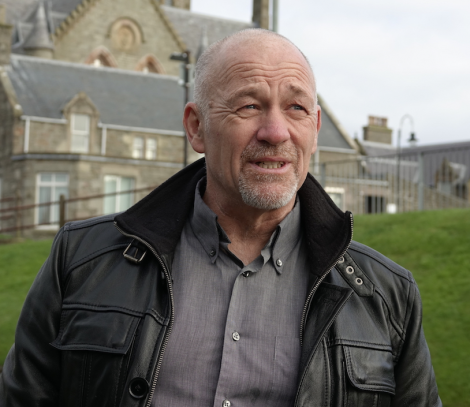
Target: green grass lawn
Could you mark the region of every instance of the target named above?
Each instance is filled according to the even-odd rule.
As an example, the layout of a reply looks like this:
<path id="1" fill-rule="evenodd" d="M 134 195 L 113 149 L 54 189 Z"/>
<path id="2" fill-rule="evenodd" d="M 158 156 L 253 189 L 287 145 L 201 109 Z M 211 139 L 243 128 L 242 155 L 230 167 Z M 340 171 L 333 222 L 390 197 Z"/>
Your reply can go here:
<path id="1" fill-rule="evenodd" d="M 419 287 L 423 303 L 423 326 L 430 350 L 441 398 L 445 407 L 470 407 L 470 210 L 448 210 L 393 215 L 359 216 L 355 217 L 355 226 L 354 239 L 374 248 L 411 271 Z"/>
<path id="2" fill-rule="evenodd" d="M 354 239 L 370 246 L 386 255 L 412 272 L 419 286 L 423 302 L 424 315 L 423 320 L 424 329 L 431 353 L 440 393 L 444 406 L 449 407 L 470 407 L 470 210 L 450 210 L 446 211 L 411 213 L 393 215 L 357 216 L 355 220 Z M 3 363 L 5 356 L 13 341 L 16 322 L 25 297 L 34 277 L 47 256 L 51 244 L 51 240 L 0 245 L 0 365 Z"/>
<path id="3" fill-rule="evenodd" d="M 22 306 L 27 293 L 39 269 L 47 257 L 53 240 L 45 240 L 43 241 L 28 241 L 20 243 L 4 244 L 0 246 L 0 366 L 3 364 L 5 357 L 13 342 L 15 329 Z"/>

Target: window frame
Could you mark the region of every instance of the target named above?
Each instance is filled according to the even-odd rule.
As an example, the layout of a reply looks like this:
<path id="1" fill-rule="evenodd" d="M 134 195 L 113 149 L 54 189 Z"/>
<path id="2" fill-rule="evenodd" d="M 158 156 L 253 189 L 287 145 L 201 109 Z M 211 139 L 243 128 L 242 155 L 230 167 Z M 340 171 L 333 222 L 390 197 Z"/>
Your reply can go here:
<path id="1" fill-rule="evenodd" d="M 129 207 L 135 203 L 135 196 L 134 192 L 126 194 L 117 194 L 113 196 L 107 196 L 103 197 L 103 215 L 125 211 L 128 207 L 124 208 L 121 203 L 123 196 L 128 196 L 130 201 Z M 106 181 L 116 181 L 116 191 L 113 192 L 119 192 L 127 190 L 135 190 L 135 178 L 116 175 L 109 175 L 104 175 L 103 182 L 103 193 L 106 194 Z M 114 199 L 114 207 L 112 211 L 107 211 L 106 209 L 108 199 Z M 123 189 L 122 188 L 123 179 L 130 180 L 131 188 Z"/>
<path id="2" fill-rule="evenodd" d="M 41 204 L 40 197 L 40 191 L 41 187 L 48 187 L 52 188 L 51 196 L 51 200 L 46 202 L 54 202 L 59 201 L 61 194 L 57 195 L 57 188 L 66 187 L 66 191 L 65 198 L 67 199 L 69 195 L 69 191 L 70 177 L 68 173 L 64 172 L 55 172 L 48 171 L 44 172 L 36 173 L 35 201 L 36 205 Z M 46 230 L 57 230 L 59 227 L 60 216 L 59 211 L 59 203 L 54 205 L 49 205 L 49 213 L 48 215 L 50 223 L 46 224 L 40 224 L 40 211 L 42 207 L 36 206 L 34 213 L 34 224 L 37 229 Z M 47 174 L 52 175 L 52 181 L 41 181 L 41 176 L 46 175 Z M 57 175 L 63 175 L 66 177 L 66 181 L 58 181 L 55 179 Z M 54 219 L 56 215 L 58 219 Z"/>
<path id="3" fill-rule="evenodd" d="M 89 153 L 91 130 L 91 119 L 90 115 L 77 113 L 71 113 L 70 120 L 70 130 L 71 134 L 70 147 L 70 151 L 73 153 Z M 79 116 L 87 119 L 87 130 L 77 130 L 75 127 L 76 121 Z M 74 149 L 74 138 L 77 137 L 85 139 L 85 148 L 81 149 Z"/>

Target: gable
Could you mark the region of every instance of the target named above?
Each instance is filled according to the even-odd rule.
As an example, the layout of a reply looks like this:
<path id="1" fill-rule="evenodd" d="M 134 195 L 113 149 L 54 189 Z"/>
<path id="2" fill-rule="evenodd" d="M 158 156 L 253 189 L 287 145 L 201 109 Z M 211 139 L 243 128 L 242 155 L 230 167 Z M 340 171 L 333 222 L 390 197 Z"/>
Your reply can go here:
<path id="1" fill-rule="evenodd" d="M 117 67 L 124 69 L 135 70 L 140 60 L 147 55 L 153 55 L 161 64 L 166 73 L 179 76 L 179 63 L 170 60 L 169 57 L 172 52 L 181 52 L 185 46 L 170 27 L 159 7 L 153 0 L 141 0 L 137 6 L 129 7 L 129 0 L 90 0 L 85 2 L 64 21 L 56 31 L 55 38 L 55 59 L 80 63 L 84 63 L 96 48 L 101 47 L 108 49 L 117 63 Z"/>
<path id="2" fill-rule="evenodd" d="M 347 149 L 353 151 L 357 149 L 354 142 L 346 132 L 334 115 L 322 97 L 318 95 L 319 104 L 322 109 L 322 124 L 318 138 L 318 147 L 341 149 Z"/>

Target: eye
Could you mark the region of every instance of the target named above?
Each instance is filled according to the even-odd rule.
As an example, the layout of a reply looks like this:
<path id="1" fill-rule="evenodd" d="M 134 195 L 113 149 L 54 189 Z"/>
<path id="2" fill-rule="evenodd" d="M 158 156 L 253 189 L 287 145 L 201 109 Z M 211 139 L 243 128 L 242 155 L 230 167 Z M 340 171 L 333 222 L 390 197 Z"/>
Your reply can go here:
<path id="1" fill-rule="evenodd" d="M 248 105 L 244 106 L 245 109 L 256 109 L 256 106 L 253 104 Z"/>
<path id="2" fill-rule="evenodd" d="M 290 107 L 294 110 L 306 110 L 303 106 L 296 104 L 295 104 Z"/>

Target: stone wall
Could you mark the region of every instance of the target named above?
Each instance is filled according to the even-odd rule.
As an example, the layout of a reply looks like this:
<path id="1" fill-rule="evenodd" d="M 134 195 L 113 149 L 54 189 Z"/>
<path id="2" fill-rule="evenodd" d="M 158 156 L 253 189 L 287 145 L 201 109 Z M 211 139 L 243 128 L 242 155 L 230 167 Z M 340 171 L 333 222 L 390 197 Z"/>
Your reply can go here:
<path id="1" fill-rule="evenodd" d="M 150 54 L 155 55 L 163 67 L 166 74 L 179 76 L 179 62 L 169 60 L 170 53 L 183 51 L 182 46 L 171 32 L 167 23 L 151 0 L 140 1 L 138 7 L 129 7 L 129 0 L 100 0 L 91 4 L 87 10 L 72 23 L 55 41 L 55 59 L 81 63 L 85 62 L 94 49 L 103 46 L 109 50 L 116 61 L 119 68 L 134 70 L 143 57 Z"/>

